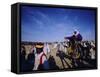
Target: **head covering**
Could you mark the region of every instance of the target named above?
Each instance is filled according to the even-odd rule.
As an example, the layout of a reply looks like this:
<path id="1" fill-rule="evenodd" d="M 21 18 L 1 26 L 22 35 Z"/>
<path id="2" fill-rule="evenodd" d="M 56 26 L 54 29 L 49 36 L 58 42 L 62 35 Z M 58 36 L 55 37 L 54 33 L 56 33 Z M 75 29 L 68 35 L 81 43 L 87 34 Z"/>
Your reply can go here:
<path id="1" fill-rule="evenodd" d="M 43 48 L 44 44 L 42 43 L 37 43 L 36 46 L 36 48 Z"/>
<path id="2" fill-rule="evenodd" d="M 79 32 L 76 28 L 73 33 L 75 34 L 73 35 L 78 35 L 79 33 Z"/>

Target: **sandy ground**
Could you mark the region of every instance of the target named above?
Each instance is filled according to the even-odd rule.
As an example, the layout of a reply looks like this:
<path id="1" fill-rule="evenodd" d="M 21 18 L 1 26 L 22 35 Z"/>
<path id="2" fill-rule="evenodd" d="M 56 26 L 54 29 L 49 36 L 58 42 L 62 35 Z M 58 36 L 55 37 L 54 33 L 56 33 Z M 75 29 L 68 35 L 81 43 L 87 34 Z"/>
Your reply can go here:
<path id="1" fill-rule="evenodd" d="M 69 59 L 65 57 L 62 59 L 58 56 L 57 55 L 57 51 L 58 53 L 57 48 L 53 48 L 53 45 L 49 45 L 51 52 L 47 54 L 47 58 L 49 58 L 50 55 L 53 56 L 54 60 L 55 58 L 56 65 L 60 68 L 58 69 L 69 68 L 68 66 L 72 67 L 71 60 L 69 60 Z M 27 56 L 30 52 L 31 48 L 31 45 L 25 45 L 26 51 L 27 51 L 26 54 L 27 52 L 26 59 L 27 57 Z M 64 52 L 66 54 L 63 50 L 62 52 Z M 67 63 L 66 64 L 66 62 L 67 62 Z"/>
<path id="2" fill-rule="evenodd" d="M 61 61 L 61 58 L 59 56 L 57 56 L 58 51 L 57 51 L 57 48 L 53 48 L 52 46 L 50 46 L 51 52 L 49 55 L 52 55 L 54 57 L 56 64 L 60 69 L 63 69 L 63 68 L 68 68 L 68 65 L 70 65 L 70 67 L 72 67 L 71 62 L 68 58 L 64 58 L 64 60 Z M 66 62 L 69 64 L 67 65 Z M 62 61 L 63 61 L 63 64 L 62 64 Z M 64 52 L 66 54 L 64 51 L 61 51 Z M 67 61 L 65 62 L 65 61 Z M 64 64 L 64 65 L 63 64 Z"/>

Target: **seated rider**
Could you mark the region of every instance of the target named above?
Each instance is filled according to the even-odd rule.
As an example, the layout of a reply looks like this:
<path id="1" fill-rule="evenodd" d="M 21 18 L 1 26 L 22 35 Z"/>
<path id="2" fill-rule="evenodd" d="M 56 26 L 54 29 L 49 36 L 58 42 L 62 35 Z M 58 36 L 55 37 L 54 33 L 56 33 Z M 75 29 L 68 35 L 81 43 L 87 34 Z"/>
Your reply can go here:
<path id="1" fill-rule="evenodd" d="M 74 49 L 76 48 L 76 44 L 80 43 L 82 40 L 82 36 L 76 29 L 73 33 L 73 35 L 68 37 L 65 37 L 66 40 L 67 38 L 70 42 L 73 50 Z"/>
<path id="2" fill-rule="evenodd" d="M 80 42 L 82 41 L 82 36 L 76 29 L 73 33 L 73 35 L 69 37 L 65 37 L 65 39 L 67 39 L 71 41 L 73 43 L 75 43 L 75 41 Z"/>

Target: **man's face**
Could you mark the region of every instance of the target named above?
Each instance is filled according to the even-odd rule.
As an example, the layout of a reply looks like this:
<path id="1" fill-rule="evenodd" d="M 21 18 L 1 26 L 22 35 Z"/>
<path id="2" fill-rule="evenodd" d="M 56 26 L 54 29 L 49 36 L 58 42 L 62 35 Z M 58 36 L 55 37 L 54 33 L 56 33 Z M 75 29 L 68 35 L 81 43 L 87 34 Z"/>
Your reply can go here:
<path id="1" fill-rule="evenodd" d="M 77 32 L 75 30 L 74 32 L 75 36 Z"/>

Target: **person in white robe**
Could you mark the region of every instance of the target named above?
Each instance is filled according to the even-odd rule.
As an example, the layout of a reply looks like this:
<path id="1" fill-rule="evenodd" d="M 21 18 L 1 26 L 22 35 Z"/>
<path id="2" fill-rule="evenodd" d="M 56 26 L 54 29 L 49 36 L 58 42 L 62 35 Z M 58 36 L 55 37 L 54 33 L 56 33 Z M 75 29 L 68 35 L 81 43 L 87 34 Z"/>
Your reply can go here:
<path id="1" fill-rule="evenodd" d="M 43 50 L 46 55 L 50 53 L 50 48 L 48 44 L 49 43 L 45 43 L 43 49 Z"/>

